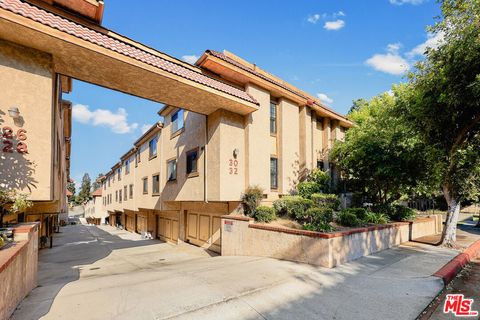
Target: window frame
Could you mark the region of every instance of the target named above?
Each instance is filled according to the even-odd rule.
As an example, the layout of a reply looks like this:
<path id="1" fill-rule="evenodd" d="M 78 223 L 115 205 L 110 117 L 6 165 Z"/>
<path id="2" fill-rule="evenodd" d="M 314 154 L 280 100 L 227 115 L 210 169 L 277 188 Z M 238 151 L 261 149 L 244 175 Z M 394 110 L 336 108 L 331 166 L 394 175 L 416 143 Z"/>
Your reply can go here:
<path id="1" fill-rule="evenodd" d="M 135 156 L 135 167 L 138 167 L 138 165 L 141 161 L 140 147 L 137 151 L 136 149 Z"/>
<path id="2" fill-rule="evenodd" d="M 156 135 L 150 139 L 148 143 L 149 153 L 149 160 L 151 160 L 157 157 L 158 151 L 158 135 Z M 154 144 L 150 144 L 154 141 L 155 141 L 155 154 L 152 153 L 152 149 L 153 148 L 150 146 Z"/>
<path id="3" fill-rule="evenodd" d="M 143 177 L 142 180 L 142 194 L 148 194 L 148 177 Z"/>
<path id="4" fill-rule="evenodd" d="M 186 169 L 185 167 L 187 177 L 194 177 L 199 176 L 198 162 L 199 158 L 199 148 L 197 147 L 195 148 L 190 150 L 186 152 Z M 195 162 L 195 171 L 188 172 L 189 162 L 188 164 L 189 159 L 189 155 L 193 153 L 196 153 Z"/>
<path id="5" fill-rule="evenodd" d="M 133 195 L 134 191 L 133 193 L 134 189 L 133 191 L 134 186 L 135 185 L 131 184 L 129 186 L 129 199 L 133 199 Z"/>
<path id="6" fill-rule="evenodd" d="M 270 135 L 272 136 L 276 136 L 278 131 L 278 105 L 276 102 L 272 101 L 270 103 L 269 125 Z M 274 125 L 274 129 L 272 132 L 272 122 Z M 272 108 L 274 110 L 274 114 L 272 117 Z"/>
<path id="7" fill-rule="evenodd" d="M 166 161 L 167 167 L 167 171 L 166 175 L 167 179 L 167 182 L 173 182 L 177 181 L 178 174 L 177 169 L 178 164 L 177 159 L 178 158 L 171 158 Z M 172 162 L 176 163 L 175 164 L 175 176 L 172 180 L 170 177 L 169 172 L 169 164 Z"/>
<path id="8" fill-rule="evenodd" d="M 278 157 L 274 155 L 271 155 L 270 158 L 270 189 L 273 190 L 278 190 L 278 178 L 279 174 L 278 169 Z M 272 160 L 276 161 L 275 162 L 275 178 L 273 181 L 273 173 Z"/>
<path id="9" fill-rule="evenodd" d="M 160 194 L 160 173 L 156 173 L 152 175 L 152 196 L 159 196 Z M 157 177 L 158 181 L 157 179 L 158 184 L 157 187 L 158 189 L 155 193 L 154 185 L 155 181 L 155 177 Z"/>
<path id="10" fill-rule="evenodd" d="M 124 164 L 125 168 L 125 175 L 128 175 L 130 172 L 130 159 L 126 159 Z"/>
<path id="11" fill-rule="evenodd" d="M 128 195 L 127 190 L 128 192 L 128 186 L 126 185 L 124 185 L 124 193 L 123 191 L 124 195 L 124 201 L 127 201 L 128 199 Z"/>
<path id="12" fill-rule="evenodd" d="M 171 118 L 170 116 L 171 132 L 171 138 L 172 138 L 182 133 L 185 127 L 185 114 L 184 109 L 180 108 L 179 109 L 172 113 Z M 178 124 L 176 126 L 176 128 L 174 128 L 174 123 L 177 123 L 178 123 L 179 115 L 181 112 L 182 125 L 179 129 Z M 172 118 L 176 117 L 176 119 L 175 120 Z"/>

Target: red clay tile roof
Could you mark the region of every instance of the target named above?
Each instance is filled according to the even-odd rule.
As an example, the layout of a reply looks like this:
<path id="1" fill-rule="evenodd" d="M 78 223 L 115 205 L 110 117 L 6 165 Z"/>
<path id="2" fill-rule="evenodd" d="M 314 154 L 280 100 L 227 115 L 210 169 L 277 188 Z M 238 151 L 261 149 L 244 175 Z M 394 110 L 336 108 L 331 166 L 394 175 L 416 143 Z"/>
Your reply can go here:
<path id="1" fill-rule="evenodd" d="M 176 75 L 195 82 L 215 89 L 249 102 L 257 104 L 259 103 L 244 91 L 190 69 L 178 63 L 167 60 L 115 38 L 79 24 L 19 0 L 0 0 L 0 8 L 12 12 L 68 34 L 111 50 Z"/>
<path id="2" fill-rule="evenodd" d="M 220 52 L 213 50 L 207 50 L 206 52 L 235 66 L 239 68 L 255 75 L 271 83 L 280 87 L 301 97 L 308 100 L 312 100 L 312 97 L 310 97 L 285 85 L 266 76 L 243 64 L 231 58 Z M 346 117 L 328 107 L 315 101 L 314 102 L 315 104 L 343 118 Z"/>
<path id="3" fill-rule="evenodd" d="M 99 188 L 92 193 L 92 196 L 96 197 L 97 196 L 102 196 L 102 189 L 101 187 Z"/>

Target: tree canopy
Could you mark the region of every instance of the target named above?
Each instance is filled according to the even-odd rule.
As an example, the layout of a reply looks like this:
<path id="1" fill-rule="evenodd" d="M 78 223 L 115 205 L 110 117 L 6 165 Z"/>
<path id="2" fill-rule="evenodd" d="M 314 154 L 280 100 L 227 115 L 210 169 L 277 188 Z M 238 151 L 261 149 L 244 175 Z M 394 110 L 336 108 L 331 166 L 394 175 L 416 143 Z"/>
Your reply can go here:
<path id="1" fill-rule="evenodd" d="M 453 245 L 456 240 L 456 228 L 461 202 L 466 199 L 475 200 L 479 197 L 480 181 L 480 1 L 476 0 L 441 0 L 442 18 L 428 31 L 443 38 L 437 48 L 427 48 L 424 60 L 417 63 L 414 71 L 409 74 L 408 83 L 393 87 L 393 95 L 383 94 L 368 101 L 360 99 L 354 102 L 349 116 L 357 125 L 347 132 L 345 142 L 335 145 L 332 156 L 347 175 L 359 184 L 368 195 L 378 202 L 388 202 L 397 199 L 402 193 L 441 190 L 449 207 L 442 239 L 444 245 Z"/>

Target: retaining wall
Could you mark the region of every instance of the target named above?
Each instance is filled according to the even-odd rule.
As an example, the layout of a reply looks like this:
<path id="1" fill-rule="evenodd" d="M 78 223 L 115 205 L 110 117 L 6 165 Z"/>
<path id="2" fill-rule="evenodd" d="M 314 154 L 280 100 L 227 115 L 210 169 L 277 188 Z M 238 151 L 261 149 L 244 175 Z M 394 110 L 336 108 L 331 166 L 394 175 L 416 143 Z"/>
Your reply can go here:
<path id="1" fill-rule="evenodd" d="M 331 268 L 343 263 L 380 251 L 396 246 L 413 239 L 428 235 L 435 234 L 441 231 L 441 215 L 435 215 L 430 217 L 420 218 L 411 222 L 396 222 L 380 226 L 352 229 L 346 231 L 331 233 L 323 233 L 303 230 L 299 230 L 254 223 L 253 219 L 241 216 L 222 216 L 222 238 L 221 255 L 261 256 L 269 257 L 318 265 Z"/>
<path id="2" fill-rule="evenodd" d="M 14 230 L 14 237 L 15 243 L 10 245 L 6 249 L 0 250 L 0 319 L 8 319 L 11 315 L 17 306 L 37 284 L 38 250 L 38 223 L 19 224 Z"/>

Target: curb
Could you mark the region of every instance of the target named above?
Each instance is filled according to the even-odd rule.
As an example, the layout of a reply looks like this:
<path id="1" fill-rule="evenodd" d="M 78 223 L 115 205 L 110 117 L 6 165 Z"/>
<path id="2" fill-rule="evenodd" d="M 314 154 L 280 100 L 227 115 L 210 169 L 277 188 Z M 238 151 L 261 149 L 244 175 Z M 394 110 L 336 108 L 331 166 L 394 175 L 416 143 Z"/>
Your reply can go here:
<path id="1" fill-rule="evenodd" d="M 461 253 L 451 260 L 445 265 L 435 273 L 432 275 L 443 279 L 442 280 L 446 286 L 449 283 L 465 265 L 475 258 L 480 256 L 480 240 L 477 240 Z"/>

